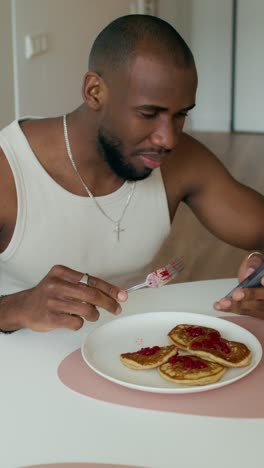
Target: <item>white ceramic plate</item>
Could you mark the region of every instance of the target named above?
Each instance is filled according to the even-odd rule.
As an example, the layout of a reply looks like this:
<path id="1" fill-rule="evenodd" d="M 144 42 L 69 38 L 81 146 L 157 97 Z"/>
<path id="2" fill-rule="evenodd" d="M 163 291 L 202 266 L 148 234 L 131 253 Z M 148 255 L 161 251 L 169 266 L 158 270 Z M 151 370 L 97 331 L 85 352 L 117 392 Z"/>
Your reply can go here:
<path id="1" fill-rule="evenodd" d="M 189 393 L 205 391 L 215 389 L 229 384 L 240 379 L 253 371 L 260 361 L 262 356 L 262 346 L 255 336 L 245 329 L 231 322 L 210 316 L 183 312 L 152 312 L 134 315 L 114 320 L 96 329 L 85 338 L 82 347 L 82 354 L 83 358 L 90 368 L 103 377 L 113 382 L 126 387 L 142 391 L 160 393 Z M 229 369 L 219 381 L 213 384 L 192 386 L 177 385 L 162 378 L 156 369 L 146 370 L 133 370 L 126 367 L 122 364 L 119 357 L 121 353 L 136 351 L 143 347 L 158 345 L 162 346 L 170 344 L 167 334 L 174 326 L 183 323 L 205 326 L 217 329 L 227 339 L 243 342 L 251 349 L 253 356 L 251 364 L 244 368 Z"/>

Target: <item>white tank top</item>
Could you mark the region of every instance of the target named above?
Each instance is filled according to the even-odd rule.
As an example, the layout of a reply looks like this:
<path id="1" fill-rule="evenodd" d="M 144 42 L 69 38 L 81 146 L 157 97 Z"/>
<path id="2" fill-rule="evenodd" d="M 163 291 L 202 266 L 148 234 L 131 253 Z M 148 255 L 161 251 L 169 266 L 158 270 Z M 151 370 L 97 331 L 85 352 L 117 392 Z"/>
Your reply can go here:
<path id="1" fill-rule="evenodd" d="M 0 256 L 0 293 L 6 294 L 29 288 L 37 284 L 55 264 L 60 264 L 102 278 L 124 288 L 142 281 L 149 271 L 149 265 L 170 231 L 170 221 L 166 195 L 160 170 L 156 168 L 146 180 L 136 182 L 135 190 L 121 224 L 122 230 L 119 242 L 114 231 L 115 226 L 99 210 L 92 199 L 70 193 L 52 179 L 37 159 L 30 147 L 17 121 L 14 122 L 0 132 L 0 143 L 12 170 L 15 181 L 17 194 L 17 220 L 12 239 L 5 251 Z M 130 183 L 125 182 L 118 190 L 106 196 L 97 197 L 97 201 L 111 218 L 118 219 L 123 211 L 131 187 Z"/>

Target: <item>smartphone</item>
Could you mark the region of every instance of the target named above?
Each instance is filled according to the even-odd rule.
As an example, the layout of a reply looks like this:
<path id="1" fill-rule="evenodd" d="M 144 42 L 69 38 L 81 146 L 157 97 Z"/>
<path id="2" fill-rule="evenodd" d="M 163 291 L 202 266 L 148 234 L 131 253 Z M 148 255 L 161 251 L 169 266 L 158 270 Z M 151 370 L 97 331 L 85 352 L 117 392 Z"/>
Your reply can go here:
<path id="1" fill-rule="evenodd" d="M 225 297 L 229 298 L 233 296 L 232 295 L 235 289 L 240 288 L 250 288 L 257 287 L 261 286 L 261 279 L 264 275 L 264 264 L 263 264 L 259 267 L 244 280 L 240 283 L 228 293 Z"/>

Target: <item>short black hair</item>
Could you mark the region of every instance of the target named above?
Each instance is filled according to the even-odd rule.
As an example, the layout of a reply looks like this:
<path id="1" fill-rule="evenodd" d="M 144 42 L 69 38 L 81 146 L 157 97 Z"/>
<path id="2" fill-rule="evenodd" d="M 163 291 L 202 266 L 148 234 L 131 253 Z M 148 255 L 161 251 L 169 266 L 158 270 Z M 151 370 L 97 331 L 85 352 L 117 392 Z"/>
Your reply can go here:
<path id="1" fill-rule="evenodd" d="M 171 57 L 178 66 L 187 66 L 195 64 L 192 52 L 180 34 L 167 22 L 155 16 L 138 14 L 123 16 L 118 18 L 113 21 L 102 30 L 94 41 L 90 54 L 89 61 L 89 69 L 102 75 L 105 69 L 117 70 L 120 66 L 133 58 L 136 54 L 141 44 L 149 40 L 152 45 Z"/>

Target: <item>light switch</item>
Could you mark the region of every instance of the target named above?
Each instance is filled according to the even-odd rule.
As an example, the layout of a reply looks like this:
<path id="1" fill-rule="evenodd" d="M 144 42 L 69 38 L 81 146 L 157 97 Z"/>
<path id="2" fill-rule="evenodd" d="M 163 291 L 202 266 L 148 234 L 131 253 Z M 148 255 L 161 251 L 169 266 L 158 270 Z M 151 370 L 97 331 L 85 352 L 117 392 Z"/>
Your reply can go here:
<path id="1" fill-rule="evenodd" d="M 47 34 L 41 33 L 37 34 L 30 34 L 25 36 L 24 47 L 25 58 L 30 60 L 33 56 L 46 52 L 48 49 L 48 39 Z"/>
<path id="2" fill-rule="evenodd" d="M 130 13 L 133 14 L 144 14 L 151 15 L 153 16 L 157 14 L 157 4 L 158 0 L 131 0 L 130 7 Z"/>

